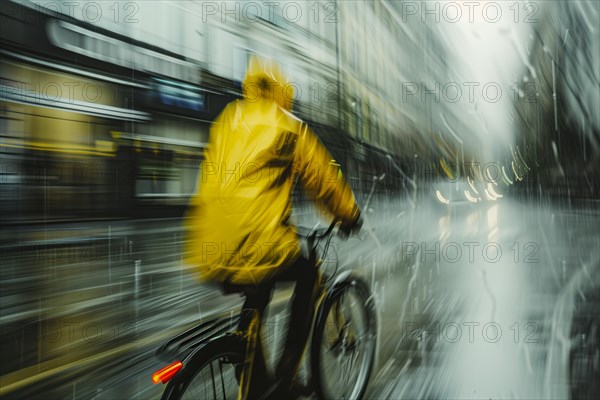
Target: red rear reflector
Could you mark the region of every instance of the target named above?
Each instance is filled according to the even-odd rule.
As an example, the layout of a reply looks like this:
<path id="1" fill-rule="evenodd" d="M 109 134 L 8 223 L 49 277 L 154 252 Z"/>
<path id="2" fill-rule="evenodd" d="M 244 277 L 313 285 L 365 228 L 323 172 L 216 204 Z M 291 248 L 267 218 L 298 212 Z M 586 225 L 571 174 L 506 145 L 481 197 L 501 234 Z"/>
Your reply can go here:
<path id="1" fill-rule="evenodd" d="M 160 380 L 163 384 L 168 382 L 184 365 L 179 361 L 177 361 L 155 372 L 152 376 L 152 380 L 154 384 L 158 384 Z"/>

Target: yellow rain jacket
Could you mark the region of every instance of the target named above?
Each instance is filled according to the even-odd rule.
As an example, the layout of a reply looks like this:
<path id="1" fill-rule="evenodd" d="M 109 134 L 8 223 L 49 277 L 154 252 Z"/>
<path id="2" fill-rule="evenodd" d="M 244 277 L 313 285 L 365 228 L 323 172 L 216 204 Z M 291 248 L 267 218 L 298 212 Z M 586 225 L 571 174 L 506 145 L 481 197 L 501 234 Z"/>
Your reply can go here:
<path id="1" fill-rule="evenodd" d="M 243 83 L 244 99 L 229 103 L 211 126 L 209 143 L 205 152 L 198 179 L 198 191 L 192 198 L 185 222 L 186 236 L 184 254 L 186 263 L 196 269 L 199 279 L 237 284 L 255 284 L 273 275 L 277 268 L 295 261 L 301 251 L 295 228 L 288 220 L 291 214 L 291 195 L 295 177 L 299 178 L 307 194 L 324 210 L 350 225 L 358 219 L 360 212 L 352 192 L 331 155 L 305 123 L 291 113 L 293 92 L 276 67 L 254 57 L 250 63 Z"/>

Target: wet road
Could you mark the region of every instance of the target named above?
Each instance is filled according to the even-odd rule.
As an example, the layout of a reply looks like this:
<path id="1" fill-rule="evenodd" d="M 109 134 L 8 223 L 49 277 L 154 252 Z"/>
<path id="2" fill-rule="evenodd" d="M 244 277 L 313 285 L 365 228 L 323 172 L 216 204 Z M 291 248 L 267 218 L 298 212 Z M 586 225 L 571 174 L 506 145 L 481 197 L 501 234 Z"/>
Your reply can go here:
<path id="1" fill-rule="evenodd" d="M 335 243 L 340 265 L 354 269 L 370 283 L 378 302 L 380 336 L 376 367 L 366 397 L 375 399 L 488 398 L 569 398 L 569 347 L 574 344 L 571 324 L 573 309 L 597 312 L 600 235 L 596 232 L 600 217 L 596 204 L 581 205 L 526 203 L 505 198 L 498 201 L 449 207 L 438 203 L 421 203 L 413 211 L 407 202 L 373 201 L 362 237 Z M 119 222 L 86 224 L 86 232 L 111 238 L 109 265 L 105 256 L 76 265 L 83 275 L 58 262 L 46 276 L 53 284 L 36 282 L 40 296 L 35 304 L 13 296 L 3 298 L 3 327 L 18 325 L 27 309 L 45 321 L 38 330 L 37 361 L 2 376 L 3 393 L 15 398 L 130 399 L 159 398 L 162 387 L 150 384 L 151 373 L 163 364 L 152 356 L 159 343 L 201 318 L 220 313 L 229 313 L 241 304 L 238 295 L 223 297 L 207 286 L 200 286 L 190 279 L 177 253 L 182 239 L 174 221 Z M 280 340 L 286 310 L 276 305 L 269 314 L 270 340 Z M 314 217 L 300 212 L 297 219 L 304 224 Z M 584 381 L 593 379 L 583 371 L 577 376 Z M 276 297 L 284 305 L 285 291 Z"/>
<path id="2" fill-rule="evenodd" d="M 382 301 L 384 321 L 382 343 L 383 354 L 390 354 L 372 385 L 372 398 L 568 398 L 568 345 L 570 317 L 561 307 L 569 306 L 575 297 L 585 292 L 593 310 L 598 310 L 597 296 L 592 298 L 591 293 L 598 288 L 598 251 L 600 239 L 594 227 L 598 222 L 599 213 L 588 210 L 568 210 L 507 202 L 457 209 L 445 215 L 428 212 L 414 219 L 419 222 L 411 242 L 399 245 L 403 248 L 399 271 L 390 275 Z M 582 273 L 595 283 L 573 286 L 572 282 L 581 277 Z M 414 254 L 416 259 L 406 263 L 408 254 Z M 403 307 L 398 310 L 399 299 Z"/>

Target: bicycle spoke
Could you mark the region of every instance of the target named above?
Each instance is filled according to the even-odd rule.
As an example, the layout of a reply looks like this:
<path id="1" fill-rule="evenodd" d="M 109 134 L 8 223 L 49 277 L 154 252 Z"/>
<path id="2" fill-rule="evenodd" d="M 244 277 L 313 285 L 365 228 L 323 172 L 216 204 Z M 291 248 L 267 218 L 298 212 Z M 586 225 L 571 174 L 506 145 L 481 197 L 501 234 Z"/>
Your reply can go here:
<path id="1" fill-rule="evenodd" d="M 342 356 L 341 352 L 337 357 L 339 363 L 342 364 L 338 370 L 339 370 L 338 380 L 341 381 L 342 381 L 345 379 L 344 374 L 343 362 L 340 362 L 340 360 Z"/>
<path id="2" fill-rule="evenodd" d="M 343 386 L 344 390 L 343 394 L 345 394 L 345 390 L 348 386 L 349 381 L 348 366 L 348 361 L 344 360 L 340 362 L 341 366 L 340 371 L 342 371 L 342 379 L 339 379 L 343 382 Z M 339 357 L 343 357 L 343 353 L 342 355 Z"/>
<path id="3" fill-rule="evenodd" d="M 210 362 L 210 367 L 212 380 L 212 384 L 214 397 L 215 400 L 217 399 L 216 390 L 216 386 L 214 377 L 214 373 L 213 366 L 212 362 Z"/>
<path id="4" fill-rule="evenodd" d="M 221 382 L 222 388 L 223 398 L 226 400 L 226 395 L 224 377 L 222 368 L 222 364 L 223 364 L 221 360 L 219 360 L 219 366 L 221 378 Z"/>

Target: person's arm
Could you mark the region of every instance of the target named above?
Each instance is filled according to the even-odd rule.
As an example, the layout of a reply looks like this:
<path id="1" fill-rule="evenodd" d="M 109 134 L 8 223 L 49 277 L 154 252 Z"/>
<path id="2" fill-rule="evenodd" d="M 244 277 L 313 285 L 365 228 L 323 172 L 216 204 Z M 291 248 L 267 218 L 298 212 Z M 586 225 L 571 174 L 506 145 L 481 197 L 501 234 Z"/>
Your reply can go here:
<path id="1" fill-rule="evenodd" d="M 341 220 L 343 225 L 352 226 L 357 222 L 360 216 L 360 209 L 349 185 L 342 175 L 341 170 L 339 166 L 325 147 L 304 122 L 299 135 L 295 153 L 295 163 L 302 184 L 308 196 L 317 203 L 320 207 Z"/>

